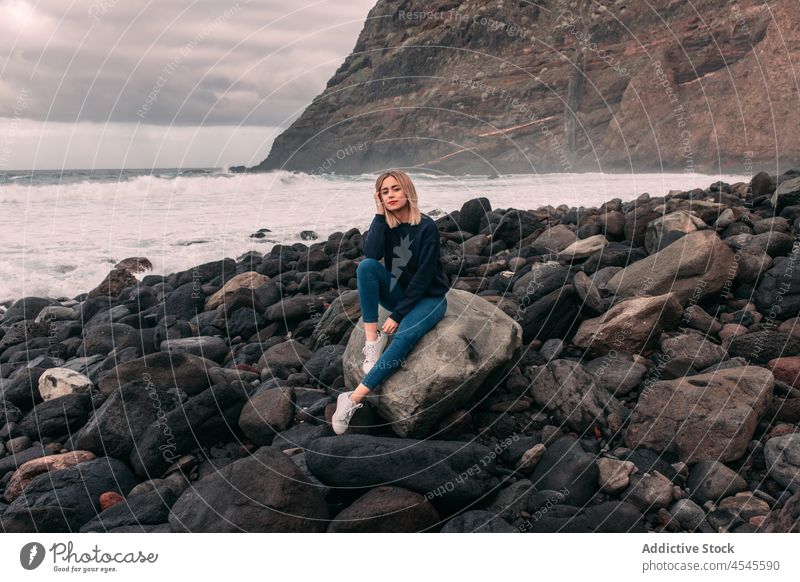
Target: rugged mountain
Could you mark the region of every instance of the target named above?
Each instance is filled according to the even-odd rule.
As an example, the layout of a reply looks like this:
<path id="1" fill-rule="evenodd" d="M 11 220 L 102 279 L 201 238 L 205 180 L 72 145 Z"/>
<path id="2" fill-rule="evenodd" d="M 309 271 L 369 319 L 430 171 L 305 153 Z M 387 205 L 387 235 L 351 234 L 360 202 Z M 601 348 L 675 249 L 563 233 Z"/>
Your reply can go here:
<path id="1" fill-rule="evenodd" d="M 729 171 L 750 175 L 756 166 L 775 173 L 800 161 L 798 82 L 793 67 L 800 53 L 800 14 L 795 0 L 735 0 L 573 1 L 403 1 L 380 0 L 370 11 L 354 49 L 302 115 L 276 139 L 267 158 L 250 171 L 279 169 L 344 173 L 372 172 L 391 166 L 426 168 L 436 172 L 469 173 L 616 170 Z"/>

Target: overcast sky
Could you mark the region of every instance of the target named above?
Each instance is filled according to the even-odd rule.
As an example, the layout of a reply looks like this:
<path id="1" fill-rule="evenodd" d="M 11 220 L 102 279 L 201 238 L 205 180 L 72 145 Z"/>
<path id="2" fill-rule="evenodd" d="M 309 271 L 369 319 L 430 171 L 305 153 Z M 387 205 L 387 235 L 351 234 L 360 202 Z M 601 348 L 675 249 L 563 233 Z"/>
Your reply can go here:
<path id="1" fill-rule="evenodd" d="M 374 0 L 323 1 L 295 0 L 38 0 L 0 0 L 0 171 L 12 169 L 91 168 L 202 167 L 240 164 L 253 165 L 266 157 L 271 141 L 302 112 L 353 48 Z"/>

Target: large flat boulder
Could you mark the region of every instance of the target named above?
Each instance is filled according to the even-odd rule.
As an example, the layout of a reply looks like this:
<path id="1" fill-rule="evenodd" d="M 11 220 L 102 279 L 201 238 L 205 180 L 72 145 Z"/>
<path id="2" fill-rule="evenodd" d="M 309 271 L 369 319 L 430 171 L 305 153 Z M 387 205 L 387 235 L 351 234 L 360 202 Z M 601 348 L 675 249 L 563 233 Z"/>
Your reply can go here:
<path id="1" fill-rule="evenodd" d="M 388 423 L 398 436 L 415 438 L 427 436 L 441 418 L 468 402 L 491 373 L 501 374 L 514 361 L 522 342 L 522 327 L 499 308 L 480 297 L 468 292 L 452 289 L 447 294 L 448 307 L 445 317 L 417 343 L 400 367 L 380 386 L 367 395 L 367 400 Z M 365 335 L 362 322 L 352 332 L 343 357 L 343 364 L 346 387 L 352 391 L 365 376 L 362 369 Z M 379 311 L 379 328 L 390 314 L 382 306 Z"/>
<path id="2" fill-rule="evenodd" d="M 703 297 L 720 291 L 733 280 L 736 274 L 736 264 L 733 251 L 711 230 L 700 230 L 685 235 L 656 253 L 627 267 L 613 276 L 606 285 L 607 289 L 625 297 L 647 294 L 658 295 L 673 292 L 683 306 L 691 300 L 698 301 Z"/>
<path id="3" fill-rule="evenodd" d="M 651 347 L 659 339 L 661 332 L 675 327 L 679 321 L 683 310 L 673 292 L 653 297 L 638 297 L 620 301 L 600 317 L 583 321 L 572 342 L 577 346 L 586 349 L 592 354 L 601 355 L 612 352 L 638 353 Z"/>
<path id="4" fill-rule="evenodd" d="M 325 485 L 356 490 L 388 485 L 404 488 L 424 495 L 428 500 L 450 506 L 457 506 L 488 498 L 499 483 L 496 473 L 496 451 L 478 444 L 451 441 L 404 439 L 346 434 L 341 436 L 325 437 L 314 440 L 306 447 L 306 461 L 309 471 Z"/>
<path id="5" fill-rule="evenodd" d="M 122 385 L 135 380 L 143 380 L 154 385 L 160 389 L 178 388 L 190 395 L 194 395 L 208 388 L 212 384 L 208 374 L 211 369 L 219 367 L 217 363 L 210 360 L 186 353 L 156 352 L 143 357 L 123 363 L 100 376 L 98 380 L 98 387 L 101 393 L 107 396 L 119 389 Z"/>
<path id="6" fill-rule="evenodd" d="M 579 433 L 590 430 L 596 423 L 608 427 L 607 416 L 611 413 L 622 414 L 622 404 L 606 390 L 597 386 L 591 374 L 585 370 L 580 363 L 568 360 L 553 360 L 546 365 L 538 367 L 532 372 L 533 376 L 529 390 L 537 404 L 551 413 L 559 423 L 563 423 Z"/>
<path id="7" fill-rule="evenodd" d="M 173 506 L 169 519 L 170 529 L 174 532 L 213 533 L 242 532 L 286 533 L 295 532 L 324 532 L 328 525 L 329 513 L 320 491 L 286 454 L 273 447 L 261 447 L 252 455 L 234 462 L 194 484 L 184 492 Z"/>
<path id="8" fill-rule="evenodd" d="M 558 253 L 558 260 L 569 262 L 588 258 L 595 253 L 601 250 L 608 245 L 608 241 L 604 235 L 600 234 L 583 239 L 577 240 Z"/>
<path id="9" fill-rule="evenodd" d="M 641 447 L 673 453 L 686 463 L 693 463 L 704 460 L 715 460 L 721 462 L 735 461 L 744 455 L 760 418 L 765 412 L 772 397 L 774 378 L 769 370 L 753 366 L 742 366 L 673 380 L 658 382 L 643 392 L 632 414 L 626 437 L 627 445 L 632 448 Z"/>

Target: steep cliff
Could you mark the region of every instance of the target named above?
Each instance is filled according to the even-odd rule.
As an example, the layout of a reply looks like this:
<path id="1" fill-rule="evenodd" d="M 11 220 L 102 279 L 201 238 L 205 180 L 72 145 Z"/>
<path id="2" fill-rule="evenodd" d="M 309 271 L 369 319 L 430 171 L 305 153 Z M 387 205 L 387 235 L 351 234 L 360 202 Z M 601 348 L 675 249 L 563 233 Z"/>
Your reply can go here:
<path id="1" fill-rule="evenodd" d="M 747 174 L 760 168 L 776 173 L 800 160 L 798 83 L 793 67 L 800 53 L 800 14 L 795 0 L 736 0 L 652 0 L 645 2 L 574 0 L 507 1 L 379 0 L 369 13 L 353 51 L 301 116 L 276 139 L 267 158 L 250 171 L 279 169 L 344 173 L 374 172 L 386 167 L 418 167 L 446 173 L 470 173 L 615 170 L 729 171 Z"/>

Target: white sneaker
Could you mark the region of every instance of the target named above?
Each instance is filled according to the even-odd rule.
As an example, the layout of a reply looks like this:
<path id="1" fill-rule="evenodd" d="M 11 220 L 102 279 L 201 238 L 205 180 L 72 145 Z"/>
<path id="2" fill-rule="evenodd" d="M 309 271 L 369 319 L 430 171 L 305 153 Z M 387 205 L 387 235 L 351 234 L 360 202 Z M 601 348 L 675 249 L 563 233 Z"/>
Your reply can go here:
<path id="1" fill-rule="evenodd" d="M 384 348 L 385 338 L 384 334 L 378 329 L 378 338 L 374 341 L 366 341 L 365 345 L 362 349 L 365 359 L 362 367 L 365 374 L 371 370 L 379 358 Z"/>
<path id="2" fill-rule="evenodd" d="M 339 395 L 337 399 L 337 407 L 332 417 L 332 428 L 336 434 L 342 434 L 346 431 L 353 416 L 356 410 L 363 407 L 363 403 L 356 403 L 350 399 L 350 395 L 355 391 L 349 391 Z"/>

